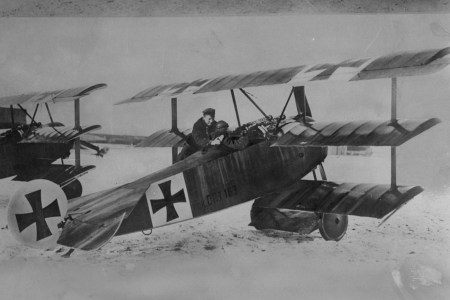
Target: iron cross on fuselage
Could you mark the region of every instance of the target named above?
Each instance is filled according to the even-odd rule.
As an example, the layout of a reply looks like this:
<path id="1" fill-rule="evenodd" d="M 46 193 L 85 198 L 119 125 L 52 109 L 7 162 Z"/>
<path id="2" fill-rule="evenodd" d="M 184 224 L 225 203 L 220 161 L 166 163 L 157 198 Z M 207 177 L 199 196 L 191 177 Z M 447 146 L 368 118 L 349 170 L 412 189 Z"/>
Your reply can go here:
<path id="1" fill-rule="evenodd" d="M 52 233 L 49 228 L 46 222 L 45 218 L 56 217 L 61 216 L 57 199 L 56 199 L 50 204 L 44 208 L 42 208 L 41 190 L 38 190 L 31 193 L 25 195 L 31 207 L 33 212 L 29 213 L 21 214 L 16 214 L 16 218 L 19 230 L 21 232 L 34 223 L 36 223 L 36 231 L 37 235 L 36 240 L 38 241 L 52 235 Z"/>
<path id="2" fill-rule="evenodd" d="M 172 196 L 171 192 L 171 180 L 158 184 L 163 194 L 164 199 L 151 200 L 152 210 L 154 214 L 166 206 L 167 211 L 167 215 L 166 222 L 169 222 L 179 217 L 174 206 L 174 203 L 186 202 L 186 199 L 183 188 L 173 195 Z"/>

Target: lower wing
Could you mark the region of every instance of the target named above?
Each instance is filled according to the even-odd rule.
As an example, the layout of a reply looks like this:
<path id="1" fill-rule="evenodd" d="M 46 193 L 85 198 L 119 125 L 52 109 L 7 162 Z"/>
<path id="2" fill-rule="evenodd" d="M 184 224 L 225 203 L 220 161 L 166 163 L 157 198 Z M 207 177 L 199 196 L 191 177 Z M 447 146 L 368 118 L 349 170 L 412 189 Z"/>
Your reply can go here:
<path id="1" fill-rule="evenodd" d="M 254 207 L 269 208 L 276 208 L 327 213 L 351 215 L 365 217 L 382 218 L 398 209 L 424 190 L 419 186 L 398 186 L 393 188 L 388 184 L 338 183 L 327 181 L 315 181 L 301 180 L 300 182 L 282 190 L 270 194 L 255 200 Z"/>

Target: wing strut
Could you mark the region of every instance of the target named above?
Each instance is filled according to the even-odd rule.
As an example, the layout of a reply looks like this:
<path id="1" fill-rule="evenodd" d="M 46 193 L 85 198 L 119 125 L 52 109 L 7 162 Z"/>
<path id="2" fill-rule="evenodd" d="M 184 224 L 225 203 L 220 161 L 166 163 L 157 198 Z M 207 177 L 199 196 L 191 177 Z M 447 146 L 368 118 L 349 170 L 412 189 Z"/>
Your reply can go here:
<path id="1" fill-rule="evenodd" d="M 171 131 L 174 132 L 178 132 L 177 123 L 177 98 L 171 98 L 171 108 L 172 120 L 172 124 Z M 172 162 L 173 164 L 176 162 L 178 154 L 178 148 L 176 147 L 172 147 Z"/>
<path id="2" fill-rule="evenodd" d="M 35 119 L 39 106 L 39 104 L 36 104 L 36 105 L 33 116 L 31 120 L 30 126 L 28 128 L 26 134 L 27 137 L 31 131 L 32 126 L 31 126 L 34 122 L 38 128 L 39 127 L 36 122 Z"/>
<path id="3" fill-rule="evenodd" d="M 240 128 L 241 124 L 239 114 L 236 102 L 234 91 L 232 88 L 231 90 L 230 90 L 234 106 L 237 120 L 238 125 Z"/>
<path id="4" fill-rule="evenodd" d="M 253 99 L 251 99 L 251 98 L 246 91 L 241 88 L 239 88 L 239 89 L 247 98 L 263 115 L 265 118 L 270 119 L 268 115 L 255 103 Z"/>
<path id="5" fill-rule="evenodd" d="M 283 116 L 288 104 L 294 91 L 294 88 L 292 88 L 287 100 L 278 119 L 276 126 L 275 132 L 277 132 L 278 128 L 279 125 L 281 120 L 282 120 Z"/>
<path id="6" fill-rule="evenodd" d="M 319 164 L 319 169 L 321 176 L 321 177 L 323 181 L 327 181 L 327 178 L 324 167 L 322 163 Z"/>
<path id="7" fill-rule="evenodd" d="M 75 129 L 77 130 L 81 130 L 80 121 L 80 99 L 78 98 L 74 100 L 74 115 Z M 75 165 L 76 169 L 81 167 L 80 150 L 81 149 L 80 144 L 80 139 L 79 137 L 75 139 L 74 147 L 75 145 Z"/>
<path id="8" fill-rule="evenodd" d="M 397 78 L 393 76 L 391 86 L 391 123 L 394 124 L 397 122 Z M 396 148 L 395 146 L 391 146 L 391 189 L 393 190 L 397 189 L 396 180 Z"/>
<path id="9" fill-rule="evenodd" d="M 38 128 L 38 124 L 37 124 L 32 116 L 19 104 L 18 103 L 18 107 L 31 119 L 31 121 L 30 125 L 33 125 L 33 122 Z"/>
<path id="10" fill-rule="evenodd" d="M 51 114 L 49 107 L 47 102 L 45 104 L 50 120 L 53 127 L 54 124 L 54 121 Z"/>
<path id="11" fill-rule="evenodd" d="M 294 95 L 296 102 L 296 104 L 298 115 L 302 116 L 303 121 L 306 125 L 306 117 L 312 117 L 311 110 L 308 103 L 305 91 L 305 87 L 303 86 L 296 86 L 298 87 L 293 87 L 294 91 Z"/>
<path id="12" fill-rule="evenodd" d="M 10 105 L 11 122 L 11 129 L 14 129 L 15 125 L 14 114 L 13 105 Z"/>

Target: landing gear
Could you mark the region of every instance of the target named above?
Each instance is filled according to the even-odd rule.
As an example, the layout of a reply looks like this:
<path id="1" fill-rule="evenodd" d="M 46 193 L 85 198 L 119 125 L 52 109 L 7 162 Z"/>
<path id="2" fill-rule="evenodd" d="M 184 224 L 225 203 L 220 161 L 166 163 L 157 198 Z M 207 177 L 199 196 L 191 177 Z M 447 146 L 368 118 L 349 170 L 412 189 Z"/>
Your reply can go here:
<path id="1" fill-rule="evenodd" d="M 68 200 L 79 197 L 82 195 L 83 189 L 81 184 L 79 180 L 76 179 L 69 184 L 65 186 L 62 188 L 66 196 Z"/>
<path id="2" fill-rule="evenodd" d="M 319 229 L 320 233 L 324 240 L 331 241 L 329 240 L 335 241 L 340 241 L 345 234 L 347 230 L 348 222 L 348 216 L 346 215 L 335 214 L 323 213 L 321 218 L 319 220 Z"/>
<path id="3" fill-rule="evenodd" d="M 346 215 L 327 213 L 322 213 L 318 223 L 319 227 L 319 231 L 324 240 L 329 241 L 337 241 L 341 240 L 346 233 L 348 225 L 348 216 Z M 323 181 L 327 180 L 326 174 L 322 162 L 319 165 L 319 170 Z M 316 181 L 317 180 L 315 170 L 313 170 L 313 174 Z"/>

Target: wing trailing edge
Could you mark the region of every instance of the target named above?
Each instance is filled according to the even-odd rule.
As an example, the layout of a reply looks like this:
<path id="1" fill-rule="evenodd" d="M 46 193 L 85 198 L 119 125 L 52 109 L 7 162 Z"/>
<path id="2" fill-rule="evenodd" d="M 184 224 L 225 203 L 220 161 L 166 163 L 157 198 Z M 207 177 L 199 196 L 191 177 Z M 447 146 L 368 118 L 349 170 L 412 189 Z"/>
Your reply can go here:
<path id="1" fill-rule="evenodd" d="M 432 118 L 427 120 L 412 120 L 380 121 L 371 121 L 335 122 L 318 122 L 307 125 L 297 122 L 288 123 L 282 127 L 283 135 L 271 146 L 370 146 L 399 146 L 414 137 L 441 122 L 438 118 Z"/>

